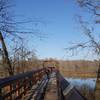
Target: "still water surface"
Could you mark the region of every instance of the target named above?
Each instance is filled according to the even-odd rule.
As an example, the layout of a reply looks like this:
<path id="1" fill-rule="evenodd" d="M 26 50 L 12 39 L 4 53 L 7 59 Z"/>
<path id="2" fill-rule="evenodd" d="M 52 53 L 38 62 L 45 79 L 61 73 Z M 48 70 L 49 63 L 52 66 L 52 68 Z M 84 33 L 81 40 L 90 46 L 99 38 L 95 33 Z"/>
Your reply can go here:
<path id="1" fill-rule="evenodd" d="M 79 78 L 67 78 L 65 79 L 73 85 L 77 87 L 87 86 L 88 88 L 93 89 L 95 88 L 96 79 L 94 78 L 86 78 L 88 79 L 84 78 L 86 79 L 81 78 L 83 79 Z"/>

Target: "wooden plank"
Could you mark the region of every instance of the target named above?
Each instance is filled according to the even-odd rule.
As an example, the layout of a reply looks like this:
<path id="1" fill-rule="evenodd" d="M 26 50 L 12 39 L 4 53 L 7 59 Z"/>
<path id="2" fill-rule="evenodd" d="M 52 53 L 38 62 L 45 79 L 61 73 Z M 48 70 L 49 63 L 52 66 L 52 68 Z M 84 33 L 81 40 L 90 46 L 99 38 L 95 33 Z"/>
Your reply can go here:
<path id="1" fill-rule="evenodd" d="M 47 88 L 45 93 L 44 100 L 58 100 L 58 93 L 57 89 L 58 91 L 57 86 L 57 82 L 55 73 L 53 72 L 50 77 L 50 80 L 49 80 Z"/>

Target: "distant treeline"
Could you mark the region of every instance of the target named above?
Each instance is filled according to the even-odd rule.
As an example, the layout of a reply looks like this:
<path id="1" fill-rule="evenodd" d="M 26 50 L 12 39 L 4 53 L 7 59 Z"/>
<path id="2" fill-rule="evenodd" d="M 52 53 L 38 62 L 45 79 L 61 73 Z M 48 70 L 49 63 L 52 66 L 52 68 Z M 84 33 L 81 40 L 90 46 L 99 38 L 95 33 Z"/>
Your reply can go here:
<path id="1" fill-rule="evenodd" d="M 77 60 L 69 61 L 65 61 L 61 60 L 63 61 L 59 61 L 59 64 L 60 68 L 59 66 L 61 73 L 62 71 L 62 74 L 66 75 L 64 76 L 68 76 L 75 77 L 73 76 L 78 77 L 96 77 L 96 75 L 98 68 L 98 61 L 94 61 L 82 60 Z"/>
<path id="2" fill-rule="evenodd" d="M 37 58 L 32 59 L 34 58 L 25 60 L 17 61 L 11 61 L 12 65 L 14 68 L 14 72 L 15 74 L 22 73 L 33 70 L 39 68 L 47 67 L 51 67 L 53 66 L 59 69 L 62 74 L 67 77 L 96 77 L 96 73 L 98 68 L 98 61 L 94 61 L 78 60 L 62 60 L 50 59 L 40 60 Z M 0 67 L 0 78 L 5 77 L 9 76 L 8 75 L 7 69 L 5 68 L 4 64 L 1 64 Z"/>

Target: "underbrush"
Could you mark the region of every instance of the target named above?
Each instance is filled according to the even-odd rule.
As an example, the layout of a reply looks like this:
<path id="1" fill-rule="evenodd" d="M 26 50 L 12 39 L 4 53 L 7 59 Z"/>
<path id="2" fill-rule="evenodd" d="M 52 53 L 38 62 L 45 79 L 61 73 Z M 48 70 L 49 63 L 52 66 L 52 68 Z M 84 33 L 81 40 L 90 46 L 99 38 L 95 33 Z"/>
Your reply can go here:
<path id="1" fill-rule="evenodd" d="M 90 89 L 89 86 L 88 86 L 85 84 L 84 84 L 80 87 L 76 86 L 76 87 L 80 92 L 86 99 L 87 100 L 95 100 L 95 96 L 94 89 Z"/>

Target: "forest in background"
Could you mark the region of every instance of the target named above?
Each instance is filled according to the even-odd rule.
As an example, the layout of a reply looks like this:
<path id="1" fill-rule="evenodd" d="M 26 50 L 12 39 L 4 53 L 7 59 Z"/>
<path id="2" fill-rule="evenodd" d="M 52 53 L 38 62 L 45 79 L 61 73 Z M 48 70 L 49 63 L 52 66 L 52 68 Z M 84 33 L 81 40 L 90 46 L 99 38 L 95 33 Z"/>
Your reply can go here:
<path id="1" fill-rule="evenodd" d="M 89 78 L 89 77 L 91 78 L 95 78 L 96 76 L 96 75 L 98 68 L 98 61 L 94 60 L 96 61 L 82 60 L 62 60 L 50 59 L 40 60 L 34 56 L 35 57 L 28 58 L 23 60 L 17 61 L 19 60 L 12 60 L 12 63 L 11 63 L 14 68 L 14 73 L 15 75 L 21 73 L 25 73 L 25 72 L 33 70 L 38 68 L 49 67 L 57 67 L 62 74 L 66 77 L 79 77 L 83 78 L 81 77 L 86 78 L 84 77 Z M 10 75 L 9 74 L 8 72 L 3 65 L 2 63 L 0 66 L 0 78 L 6 77 Z M 59 64 L 54 63 L 56 62 Z M 46 62 L 46 63 L 43 62 L 47 61 Z"/>

